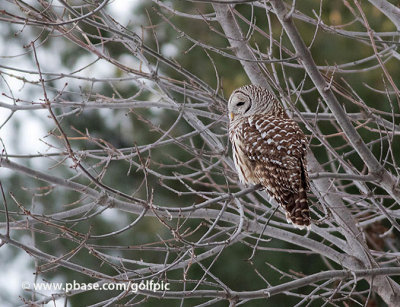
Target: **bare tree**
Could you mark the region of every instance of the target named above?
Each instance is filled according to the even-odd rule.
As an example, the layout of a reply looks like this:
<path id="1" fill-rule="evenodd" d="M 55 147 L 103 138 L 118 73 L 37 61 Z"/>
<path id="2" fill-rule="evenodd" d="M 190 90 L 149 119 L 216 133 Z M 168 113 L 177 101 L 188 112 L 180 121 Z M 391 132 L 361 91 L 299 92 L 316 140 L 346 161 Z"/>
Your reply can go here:
<path id="1" fill-rule="evenodd" d="M 31 179 L 35 184 L 28 188 L 9 185 L 5 174 L 2 180 L 2 246 L 12 246 L 29 254 L 35 261 L 36 280 L 50 272 L 58 274 L 69 270 L 98 284 L 140 282 L 153 279 L 171 283 L 171 290 L 159 291 L 146 290 L 110 292 L 98 297 L 93 306 L 110 306 L 116 303 L 135 305 L 154 298 L 204 307 L 226 300 L 233 306 L 251 303 L 256 300 L 270 301 L 275 296 L 291 298 L 298 306 L 312 304 L 337 306 L 350 302 L 367 306 L 372 299 L 393 306 L 400 306 L 399 263 L 400 173 L 400 93 L 396 83 L 399 77 L 400 9 L 386 1 L 306 1 L 302 2 L 277 0 L 263 1 L 153 1 L 152 6 L 138 11 L 143 27 L 121 24 L 107 9 L 110 1 L 30 1 L 10 0 L 1 4 L 0 21 L 10 24 L 16 36 L 24 38 L 26 51 L 16 59 L 32 59 L 32 69 L 0 62 L 2 81 L 1 112 L 10 112 L 2 128 L 19 113 L 29 118 L 34 110 L 44 110 L 51 121 L 50 132 L 42 139 L 48 147 L 47 151 L 16 154 L 3 147 L 0 168 Z M 273 91 L 290 115 L 300 123 L 310 142 L 309 170 L 312 181 L 312 227 L 310 231 L 300 231 L 287 224 L 283 213 L 264 191 L 240 185 L 231 159 L 227 135 L 226 94 L 246 80 L 233 80 L 244 72 L 250 81 Z M 83 117 L 104 110 L 110 122 L 118 122 L 127 115 L 141 126 L 131 128 L 134 135 L 128 147 L 117 143 L 114 138 L 92 132 Z M 79 69 L 64 72 L 51 70 L 46 43 L 74 47 L 81 59 Z M 239 278 L 249 273 L 257 277 L 260 288 L 244 285 L 233 287 L 221 268 L 237 249 L 246 250 L 247 260 L 234 262 L 229 268 Z M 30 306 L 79 295 L 89 290 L 79 289 L 42 296 L 32 290 L 22 301 Z M 308 272 L 298 272 L 274 265 L 267 255 L 310 262 Z M 95 223 L 111 212 L 122 212 L 129 220 L 114 220 L 106 232 Z M 25 92 L 40 93 L 40 98 L 31 98 L 12 86 L 12 80 L 23 83 Z M 168 47 L 185 48 L 179 61 L 164 50 Z M 89 72 L 104 64 L 110 74 L 100 77 Z M 151 139 L 140 140 L 141 128 L 151 132 Z M 116 244 L 122 234 L 135 243 Z M 167 31 L 174 34 L 175 40 L 166 43 Z M 21 234 L 29 234 L 33 240 L 26 244 Z M 327 41 L 338 50 L 323 50 Z M 200 69 L 211 71 L 206 80 Z M 62 57 L 61 50 L 51 58 Z M 321 264 L 314 267 L 310 261 L 316 261 Z M 36 210 L 39 202 L 45 209 Z"/>

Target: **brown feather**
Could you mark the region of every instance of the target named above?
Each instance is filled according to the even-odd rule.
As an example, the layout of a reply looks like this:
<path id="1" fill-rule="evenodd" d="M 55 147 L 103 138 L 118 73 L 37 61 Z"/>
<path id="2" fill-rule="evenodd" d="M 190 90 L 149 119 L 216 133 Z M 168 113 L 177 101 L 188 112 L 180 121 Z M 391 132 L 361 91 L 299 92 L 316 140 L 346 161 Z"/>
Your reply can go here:
<path id="1" fill-rule="evenodd" d="M 275 100 L 276 106 L 269 108 L 271 114 L 261 114 L 239 117 L 230 122 L 229 134 L 232 145 L 235 164 L 241 181 L 248 184 L 261 184 L 265 189 L 285 210 L 287 219 L 299 228 L 310 226 L 310 215 L 307 198 L 307 191 L 309 187 L 309 182 L 307 172 L 306 152 L 307 148 L 307 139 L 296 122 L 286 116 L 278 102 Z"/>

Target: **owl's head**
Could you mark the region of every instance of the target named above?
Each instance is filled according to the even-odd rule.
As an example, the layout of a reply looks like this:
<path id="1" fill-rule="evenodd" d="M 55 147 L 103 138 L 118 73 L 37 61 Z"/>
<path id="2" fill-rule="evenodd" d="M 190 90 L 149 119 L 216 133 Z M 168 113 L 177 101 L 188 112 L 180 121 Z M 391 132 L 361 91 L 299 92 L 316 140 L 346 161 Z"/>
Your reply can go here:
<path id="1" fill-rule="evenodd" d="M 229 116 L 231 121 L 235 118 L 245 116 L 249 116 L 257 114 L 263 114 L 274 113 L 276 108 L 280 108 L 280 106 L 271 92 L 266 89 L 259 86 L 253 85 L 245 85 L 233 91 L 229 99 L 228 104 L 228 108 Z"/>

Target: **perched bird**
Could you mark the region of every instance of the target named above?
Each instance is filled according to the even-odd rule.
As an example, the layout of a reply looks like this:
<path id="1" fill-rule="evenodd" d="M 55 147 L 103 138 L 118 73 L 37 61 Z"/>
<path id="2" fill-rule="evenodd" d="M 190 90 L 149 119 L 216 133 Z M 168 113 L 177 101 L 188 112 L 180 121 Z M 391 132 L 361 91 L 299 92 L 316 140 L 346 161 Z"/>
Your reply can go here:
<path id="1" fill-rule="evenodd" d="M 276 98 L 267 89 L 254 85 L 247 85 L 234 90 L 229 99 L 228 108 L 230 120 L 229 129 L 229 137 L 232 144 L 234 162 L 241 182 L 247 184 L 260 184 L 285 210 L 287 220 L 300 229 L 310 226 L 310 216 L 306 193 L 309 188 L 309 181 L 307 171 L 306 152 L 308 147 L 306 137 L 296 122 L 289 118 Z"/>

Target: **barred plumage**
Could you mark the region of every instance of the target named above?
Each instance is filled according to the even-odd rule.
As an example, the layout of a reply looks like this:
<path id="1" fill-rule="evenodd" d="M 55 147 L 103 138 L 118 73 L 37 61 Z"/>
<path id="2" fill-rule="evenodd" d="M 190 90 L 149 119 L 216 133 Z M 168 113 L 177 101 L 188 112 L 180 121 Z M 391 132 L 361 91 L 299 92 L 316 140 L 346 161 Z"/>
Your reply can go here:
<path id="1" fill-rule="evenodd" d="M 234 161 L 241 182 L 248 184 L 261 184 L 265 189 L 285 210 L 287 220 L 301 229 L 310 225 L 310 217 L 306 193 L 309 188 L 306 160 L 307 140 L 297 123 L 288 117 L 279 103 L 269 91 L 258 86 L 248 85 L 235 90 L 229 99 L 228 108 L 230 117 L 229 136 L 232 144 Z"/>

